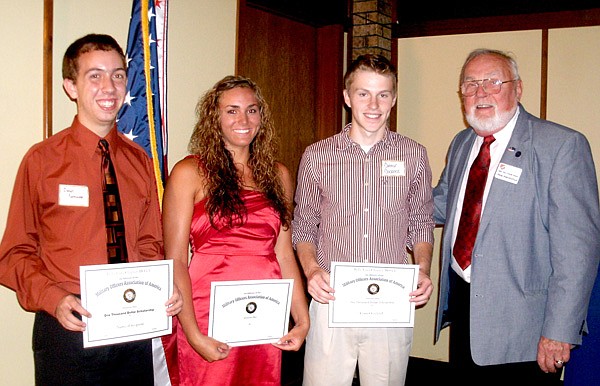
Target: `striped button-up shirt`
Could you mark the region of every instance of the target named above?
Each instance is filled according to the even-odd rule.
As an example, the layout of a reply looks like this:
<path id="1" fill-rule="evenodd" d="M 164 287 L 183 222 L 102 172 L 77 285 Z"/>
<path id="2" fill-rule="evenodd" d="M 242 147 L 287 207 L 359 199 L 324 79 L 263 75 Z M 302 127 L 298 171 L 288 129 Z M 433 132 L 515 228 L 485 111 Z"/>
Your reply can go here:
<path id="1" fill-rule="evenodd" d="M 315 143 L 307 147 L 300 162 L 295 202 L 294 218 L 292 224 L 294 246 L 302 241 L 316 245 L 318 265 L 329 273 L 330 262 L 408 263 L 407 250 L 417 243 L 424 242 L 433 244 L 433 208 L 430 166 L 425 147 L 400 134 L 387 130 L 384 138 L 373 146 L 367 153 L 349 137 L 350 123 L 340 133 Z"/>

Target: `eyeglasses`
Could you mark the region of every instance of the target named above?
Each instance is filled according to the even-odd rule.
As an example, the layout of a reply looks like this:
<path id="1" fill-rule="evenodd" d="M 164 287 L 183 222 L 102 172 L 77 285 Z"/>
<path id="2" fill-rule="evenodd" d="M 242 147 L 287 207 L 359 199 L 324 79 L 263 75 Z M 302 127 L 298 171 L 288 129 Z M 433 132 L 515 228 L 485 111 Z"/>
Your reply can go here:
<path id="1" fill-rule="evenodd" d="M 498 94 L 501 90 L 502 84 L 517 81 L 518 79 L 503 81 L 498 79 L 494 79 L 486 78 L 488 79 L 472 80 L 466 81 L 461 84 L 460 91 L 463 96 L 469 97 L 475 95 L 477 92 L 480 85 L 487 94 Z"/>

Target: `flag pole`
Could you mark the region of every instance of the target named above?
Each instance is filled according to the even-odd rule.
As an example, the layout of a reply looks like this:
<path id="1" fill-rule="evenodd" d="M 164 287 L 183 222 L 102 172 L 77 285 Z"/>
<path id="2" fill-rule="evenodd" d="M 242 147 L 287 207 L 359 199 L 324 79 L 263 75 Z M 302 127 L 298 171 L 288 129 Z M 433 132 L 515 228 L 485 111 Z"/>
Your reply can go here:
<path id="1" fill-rule="evenodd" d="M 53 40 L 53 0 L 44 0 L 43 19 L 43 134 L 44 138 L 52 137 L 52 62 Z"/>

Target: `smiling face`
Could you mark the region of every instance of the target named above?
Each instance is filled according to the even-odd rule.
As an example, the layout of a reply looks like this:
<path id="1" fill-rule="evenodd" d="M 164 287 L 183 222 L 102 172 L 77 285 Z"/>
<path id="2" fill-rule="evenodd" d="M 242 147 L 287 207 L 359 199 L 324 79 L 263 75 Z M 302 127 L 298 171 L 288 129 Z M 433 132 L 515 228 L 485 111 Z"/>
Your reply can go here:
<path id="1" fill-rule="evenodd" d="M 261 114 L 258 100 L 252 89 L 245 87 L 237 87 L 223 92 L 219 99 L 219 108 L 221 131 L 226 148 L 231 151 L 248 150 L 251 143 L 257 135 L 261 122 Z"/>
<path id="2" fill-rule="evenodd" d="M 349 89 L 344 90 L 344 96 L 345 102 L 352 110 L 352 127 L 350 135 L 354 141 L 362 145 L 372 144 L 383 137 L 387 123 L 391 110 L 395 103 L 396 97 L 394 90 L 393 77 L 389 75 L 383 75 L 373 71 L 358 70 L 354 74 Z"/>
<path id="3" fill-rule="evenodd" d="M 480 85 L 474 96 L 462 97 L 466 120 L 473 128 L 478 135 L 483 136 L 494 134 L 503 128 L 508 123 L 515 113 L 522 93 L 522 83 L 521 80 L 502 84 L 500 93 L 494 94 L 487 94 Z M 506 81 L 514 79 L 509 63 L 502 58 L 492 54 L 486 54 L 474 58 L 465 66 L 463 81 L 487 79 L 498 79 L 502 81 Z"/>
<path id="4" fill-rule="evenodd" d="M 111 129 L 115 123 L 117 115 L 123 103 L 126 92 L 127 79 L 125 66 L 122 57 L 115 51 L 94 50 L 80 55 L 78 59 L 78 70 L 76 80 L 64 79 L 63 85 L 70 98 L 76 101 L 78 119 L 84 126 L 103 138 Z"/>

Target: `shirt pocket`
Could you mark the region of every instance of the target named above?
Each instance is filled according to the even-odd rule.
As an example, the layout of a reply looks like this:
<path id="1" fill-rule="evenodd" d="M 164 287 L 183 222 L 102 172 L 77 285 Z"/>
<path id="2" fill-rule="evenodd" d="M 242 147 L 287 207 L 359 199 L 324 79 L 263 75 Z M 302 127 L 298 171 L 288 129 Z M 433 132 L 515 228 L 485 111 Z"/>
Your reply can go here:
<path id="1" fill-rule="evenodd" d="M 398 176 L 391 177 L 388 176 L 379 178 L 379 205 L 384 211 L 394 215 L 400 214 L 405 211 L 408 192 L 408 187 L 405 180 L 406 177 Z"/>

